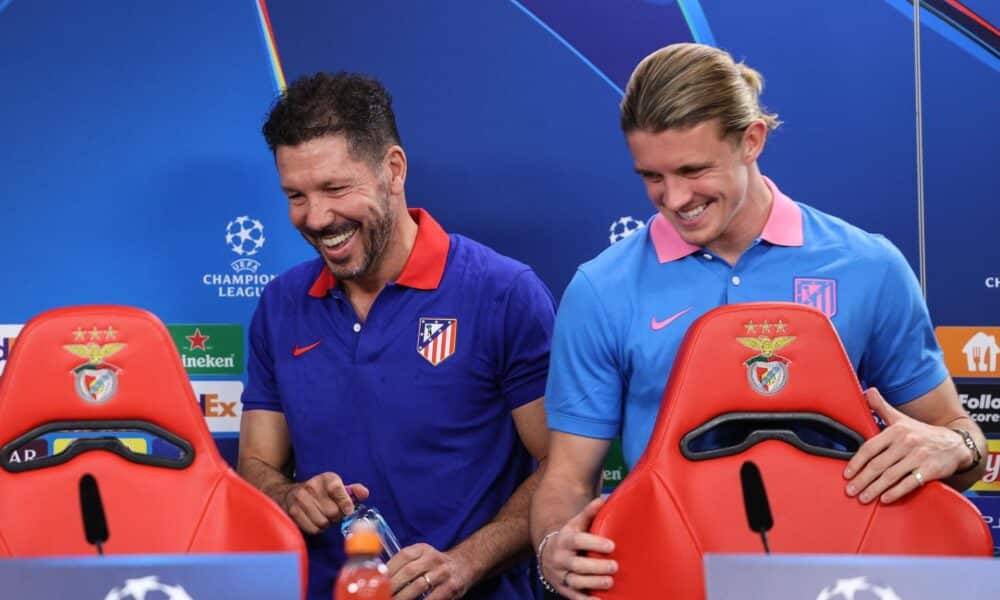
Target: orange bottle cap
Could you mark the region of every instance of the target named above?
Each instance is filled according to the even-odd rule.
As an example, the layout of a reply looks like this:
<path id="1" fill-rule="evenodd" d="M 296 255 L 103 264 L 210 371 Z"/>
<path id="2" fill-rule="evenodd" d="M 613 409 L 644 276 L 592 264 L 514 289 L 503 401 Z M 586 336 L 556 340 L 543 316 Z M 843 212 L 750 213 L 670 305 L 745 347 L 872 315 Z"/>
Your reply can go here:
<path id="1" fill-rule="evenodd" d="M 345 552 L 349 555 L 369 554 L 376 555 L 380 553 L 382 544 L 379 535 L 375 530 L 367 528 L 353 528 L 350 534 L 345 541 Z"/>

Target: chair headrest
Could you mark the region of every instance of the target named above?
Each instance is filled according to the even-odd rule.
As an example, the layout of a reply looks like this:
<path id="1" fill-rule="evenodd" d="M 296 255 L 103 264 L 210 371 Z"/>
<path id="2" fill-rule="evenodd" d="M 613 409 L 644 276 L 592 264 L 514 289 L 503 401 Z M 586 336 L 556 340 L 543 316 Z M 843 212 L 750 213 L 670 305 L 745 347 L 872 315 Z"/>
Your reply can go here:
<path id="1" fill-rule="evenodd" d="M 0 446 L 31 431 L 53 423 L 108 422 L 113 426 L 122 422 L 139 422 L 163 429 L 191 444 L 197 457 L 199 450 L 214 449 L 214 444 L 173 340 L 161 321 L 151 313 L 132 307 L 107 305 L 59 308 L 42 313 L 26 324 L 8 361 L 0 386 Z"/>
<path id="2" fill-rule="evenodd" d="M 865 440 L 879 431 L 850 361 L 831 322 L 824 314 L 810 307 L 793 303 L 747 303 L 722 306 L 703 315 L 689 329 L 677 353 L 649 447 L 676 447 L 684 437 L 702 426 L 725 426 L 727 421 L 743 421 L 745 425 L 753 425 L 754 420 L 785 420 L 778 427 L 809 424 L 834 432 L 847 429 Z"/>

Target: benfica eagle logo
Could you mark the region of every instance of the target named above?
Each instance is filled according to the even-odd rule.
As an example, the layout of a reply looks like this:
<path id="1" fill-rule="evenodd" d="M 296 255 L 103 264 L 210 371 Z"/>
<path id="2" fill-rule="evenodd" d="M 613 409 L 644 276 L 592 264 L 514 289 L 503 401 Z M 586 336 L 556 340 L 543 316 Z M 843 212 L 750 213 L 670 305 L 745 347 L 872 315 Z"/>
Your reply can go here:
<path id="1" fill-rule="evenodd" d="M 736 337 L 737 341 L 744 346 L 759 353 L 744 361 L 747 371 L 748 382 L 754 390 L 763 395 L 771 395 L 781 391 L 788 381 L 788 366 L 791 361 L 776 352 L 792 343 L 796 337 L 786 335 L 771 337 L 764 334 L 756 337 Z M 752 321 L 746 325 L 747 333 L 754 333 L 758 327 L 763 332 L 769 332 L 772 327 L 780 333 L 784 332 L 786 325 L 780 321 L 776 324 L 769 324 L 765 321 L 762 325 L 755 325 Z"/>
<path id="2" fill-rule="evenodd" d="M 62 347 L 69 352 L 87 361 L 73 369 L 76 393 L 85 401 L 92 404 L 101 404 L 111 398 L 117 390 L 119 368 L 104 361 L 126 347 L 127 343 L 117 342 L 102 344 L 91 341 L 87 343 L 67 344 Z M 101 338 L 112 339 L 117 338 L 117 332 L 110 327 L 106 330 L 93 329 L 91 333 L 79 330 L 73 333 L 76 339 L 81 339 L 89 333 L 92 340 Z"/>

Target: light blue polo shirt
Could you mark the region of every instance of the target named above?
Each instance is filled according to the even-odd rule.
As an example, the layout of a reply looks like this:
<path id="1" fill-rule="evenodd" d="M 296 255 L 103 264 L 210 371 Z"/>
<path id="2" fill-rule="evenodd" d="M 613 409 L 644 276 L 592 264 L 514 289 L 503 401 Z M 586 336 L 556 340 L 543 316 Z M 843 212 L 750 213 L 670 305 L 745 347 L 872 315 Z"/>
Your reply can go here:
<path id="1" fill-rule="evenodd" d="M 642 455 L 651 434 L 676 351 L 689 325 L 712 308 L 727 304 L 762 301 L 792 301 L 812 306 L 829 315 L 864 386 L 876 386 L 891 404 L 900 405 L 931 391 L 948 376 L 915 275 L 898 249 L 881 235 L 874 235 L 783 195 L 769 179 L 763 178 L 773 194 L 773 207 L 761 235 L 732 266 L 707 250 L 685 243 L 665 218 L 657 214 L 644 230 L 623 240 L 579 267 L 563 295 L 556 321 L 545 399 L 550 429 L 605 440 L 621 435 L 625 460 L 630 469 Z"/>

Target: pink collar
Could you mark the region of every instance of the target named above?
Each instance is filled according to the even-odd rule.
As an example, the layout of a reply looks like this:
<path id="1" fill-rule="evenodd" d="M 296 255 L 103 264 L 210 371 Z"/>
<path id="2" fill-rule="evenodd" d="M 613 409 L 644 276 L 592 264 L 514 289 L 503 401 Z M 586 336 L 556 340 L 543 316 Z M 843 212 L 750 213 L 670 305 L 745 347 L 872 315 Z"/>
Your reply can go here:
<path id="1" fill-rule="evenodd" d="M 771 211 L 760 237 L 770 243 L 783 246 L 803 246 L 803 233 L 801 207 L 781 192 L 769 178 L 762 177 L 772 194 L 773 200 Z M 670 222 L 659 213 L 650 222 L 649 233 L 660 264 L 683 258 L 701 249 L 684 241 Z"/>

